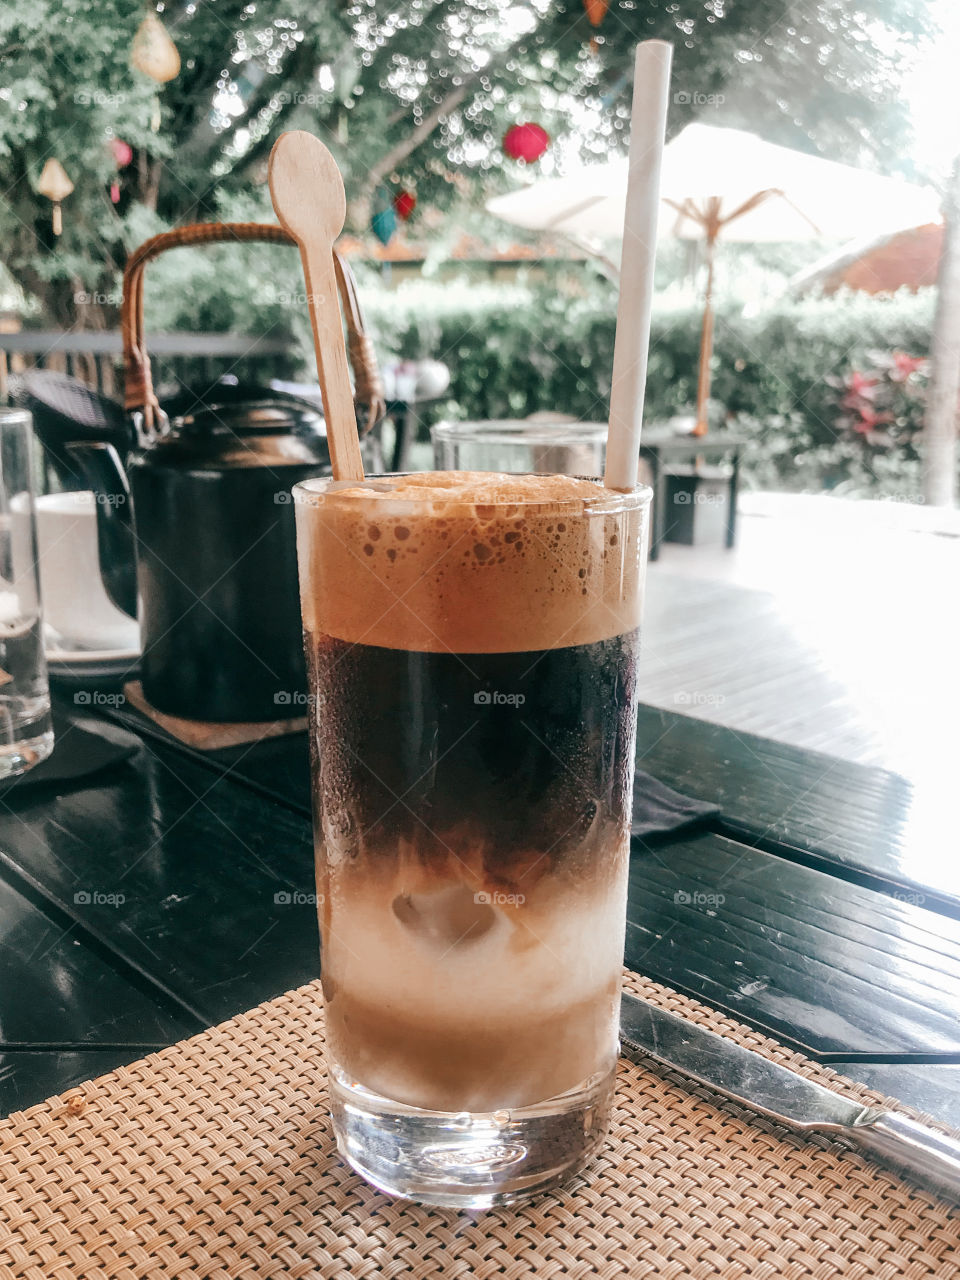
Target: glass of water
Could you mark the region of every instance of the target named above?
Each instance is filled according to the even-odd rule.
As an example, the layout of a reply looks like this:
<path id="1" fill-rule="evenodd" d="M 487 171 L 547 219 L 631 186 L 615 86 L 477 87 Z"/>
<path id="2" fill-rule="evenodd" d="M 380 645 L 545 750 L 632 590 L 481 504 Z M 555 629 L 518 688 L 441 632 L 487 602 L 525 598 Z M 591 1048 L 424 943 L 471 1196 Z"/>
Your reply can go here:
<path id="1" fill-rule="evenodd" d="M 431 430 L 435 469 L 446 471 L 479 471 L 513 473 L 558 473 L 599 479 L 603 475 L 607 429 L 606 423 L 594 423 L 540 420 L 494 420 L 436 424 Z"/>
<path id="2" fill-rule="evenodd" d="M 41 615 L 34 494 L 32 418 L 27 411 L 0 408 L 0 779 L 17 776 L 49 756 L 54 745 Z"/>

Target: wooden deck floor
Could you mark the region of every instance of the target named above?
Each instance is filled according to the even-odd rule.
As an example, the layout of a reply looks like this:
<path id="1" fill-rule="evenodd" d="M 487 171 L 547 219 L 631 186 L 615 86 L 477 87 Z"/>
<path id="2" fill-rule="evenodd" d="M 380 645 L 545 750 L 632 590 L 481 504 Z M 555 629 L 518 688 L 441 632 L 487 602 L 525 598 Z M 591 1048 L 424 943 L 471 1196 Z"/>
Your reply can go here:
<path id="1" fill-rule="evenodd" d="M 960 705 L 957 670 L 960 611 L 960 540 L 949 520 L 937 533 L 895 505 L 792 498 L 756 500 L 746 495 L 736 551 L 667 545 L 649 571 L 641 686 L 645 701 L 760 735 L 909 774 L 921 768 L 955 768 Z"/>

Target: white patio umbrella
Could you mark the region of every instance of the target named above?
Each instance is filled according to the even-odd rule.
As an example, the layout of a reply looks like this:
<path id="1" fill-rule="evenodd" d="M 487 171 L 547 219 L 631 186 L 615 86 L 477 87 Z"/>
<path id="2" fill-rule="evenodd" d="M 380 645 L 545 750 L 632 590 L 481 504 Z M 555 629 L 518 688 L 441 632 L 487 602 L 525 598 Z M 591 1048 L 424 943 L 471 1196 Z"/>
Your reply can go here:
<path id="1" fill-rule="evenodd" d="M 686 127 L 665 149 L 661 181 L 662 207 L 659 234 L 705 242 L 707 266 L 704 315 L 699 367 L 696 432 L 705 434 L 713 335 L 713 262 L 717 238 L 749 242 L 795 241 L 825 237 L 847 238 L 875 236 L 938 219 L 940 201 L 935 191 L 766 142 L 749 132 L 694 123 Z M 627 174 L 627 160 L 616 160 L 555 179 L 548 179 L 488 201 L 487 210 L 509 222 L 531 229 L 558 231 L 588 243 L 622 236 Z"/>

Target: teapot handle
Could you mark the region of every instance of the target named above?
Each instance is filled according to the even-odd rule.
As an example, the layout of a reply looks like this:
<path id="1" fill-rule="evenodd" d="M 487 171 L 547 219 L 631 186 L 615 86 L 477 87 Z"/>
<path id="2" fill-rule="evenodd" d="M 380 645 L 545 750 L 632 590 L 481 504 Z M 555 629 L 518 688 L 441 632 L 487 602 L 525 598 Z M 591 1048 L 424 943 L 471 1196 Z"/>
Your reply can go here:
<path id="1" fill-rule="evenodd" d="M 128 479 L 119 455 L 112 444 L 104 442 L 72 442 L 64 447 L 78 465 L 95 497 L 99 565 L 104 587 L 112 603 L 122 612 L 135 619 L 137 615 L 137 590 L 135 537 Z"/>
<path id="2" fill-rule="evenodd" d="M 186 225 L 152 237 L 131 253 L 124 269 L 121 320 L 126 410 L 143 413 L 144 430 L 153 431 L 161 409 L 153 388 L 150 360 L 145 345 L 143 325 L 143 277 L 146 264 L 167 250 L 183 246 L 222 242 L 253 241 L 293 245 L 291 237 L 278 225 L 254 223 L 202 223 Z M 365 434 L 385 416 L 386 408 L 383 386 L 373 346 L 365 327 L 354 278 L 348 263 L 334 250 L 336 276 L 346 322 L 348 350 L 353 371 L 361 435 Z"/>

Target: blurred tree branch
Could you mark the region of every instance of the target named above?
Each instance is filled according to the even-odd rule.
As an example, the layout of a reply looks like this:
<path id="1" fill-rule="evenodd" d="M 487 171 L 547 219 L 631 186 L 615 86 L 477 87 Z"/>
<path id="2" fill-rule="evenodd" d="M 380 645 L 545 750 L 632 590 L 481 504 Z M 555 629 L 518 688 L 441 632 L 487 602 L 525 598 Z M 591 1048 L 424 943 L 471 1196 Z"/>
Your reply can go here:
<path id="1" fill-rule="evenodd" d="M 300 127 L 322 134 L 342 167 L 356 228 L 364 230 L 370 194 L 396 172 L 417 192 L 419 209 L 448 207 L 472 188 L 478 202 L 519 172 L 499 148 L 504 129 L 519 119 L 538 119 L 556 140 L 597 159 L 625 145 L 633 45 L 652 35 L 674 41 L 675 89 L 685 91 L 670 107 L 672 133 L 698 115 L 713 123 L 760 129 L 770 139 L 856 163 L 904 155 L 905 113 L 894 93 L 906 54 L 931 24 L 928 0 L 796 0 L 675 0 L 613 0 L 600 30 L 589 27 L 581 0 L 537 0 L 507 8 L 501 0 L 339 0 L 333 5 L 307 0 L 181 0 L 161 14 L 181 52 L 181 75 L 160 87 L 130 68 L 130 46 L 143 15 L 142 0 L 104 0 L 63 10 L 57 0 L 6 0 L 0 11 L 0 233 L 7 268 L 50 320 L 92 322 L 71 305 L 78 279 L 87 293 L 115 294 L 117 264 L 136 240 L 185 217 L 221 217 L 224 201 L 240 199 L 269 217 L 261 164 L 281 128 Z M 39 171 L 49 154 L 63 162 L 77 189 L 64 205 L 64 236 L 50 236 L 48 203 L 34 193 Z M 130 143 L 136 159 L 119 171 L 108 144 L 115 137 Z M 697 95 L 715 95 L 721 106 L 697 106 Z M 112 184 L 119 186 L 119 203 L 106 198 Z"/>

